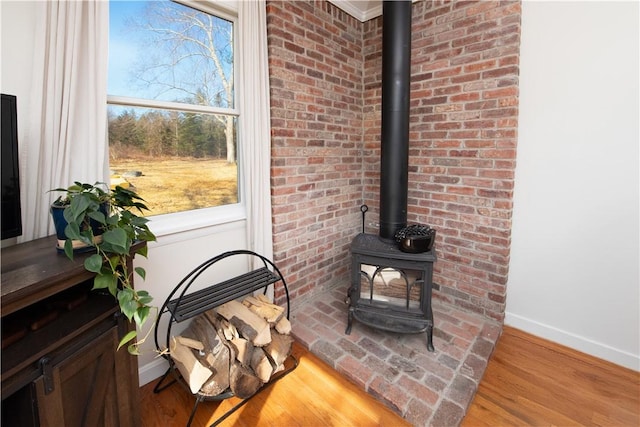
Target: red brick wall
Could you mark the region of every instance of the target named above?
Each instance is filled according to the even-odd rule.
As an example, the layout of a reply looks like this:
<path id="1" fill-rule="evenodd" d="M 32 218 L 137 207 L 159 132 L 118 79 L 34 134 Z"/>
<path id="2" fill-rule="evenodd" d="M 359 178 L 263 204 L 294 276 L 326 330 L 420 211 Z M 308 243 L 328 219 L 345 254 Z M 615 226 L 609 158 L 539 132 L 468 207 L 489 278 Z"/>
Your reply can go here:
<path id="1" fill-rule="evenodd" d="M 356 213 L 362 197 L 361 175 L 362 171 L 362 87 L 363 65 L 361 23 L 325 1 L 274 1 L 267 4 L 269 62 L 271 91 L 272 159 L 272 185 L 274 256 L 286 277 L 293 299 L 319 288 L 345 282 L 349 269 L 348 257 L 350 241 L 357 232 L 359 224 Z"/>
<path id="2" fill-rule="evenodd" d="M 517 131 L 520 2 L 464 2 L 420 1 L 413 4 L 409 203 L 409 222 L 428 223 L 437 229 L 436 297 L 498 319 L 504 316 L 508 268 Z M 359 205 L 364 202 L 370 207 L 367 232 L 376 233 L 379 197 L 381 38 L 382 17 L 361 24 L 327 2 L 268 2 L 270 70 L 272 78 L 273 184 L 275 250 L 277 261 L 283 265 L 297 296 L 321 286 L 348 283 L 348 241 L 360 231 Z"/>

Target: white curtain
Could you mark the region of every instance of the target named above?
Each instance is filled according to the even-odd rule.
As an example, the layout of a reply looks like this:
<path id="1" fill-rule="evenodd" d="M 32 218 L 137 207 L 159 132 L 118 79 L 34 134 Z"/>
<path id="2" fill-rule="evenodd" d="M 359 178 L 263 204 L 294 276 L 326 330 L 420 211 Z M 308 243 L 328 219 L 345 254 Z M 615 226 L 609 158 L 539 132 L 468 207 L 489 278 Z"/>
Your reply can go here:
<path id="1" fill-rule="evenodd" d="M 241 143 L 239 150 L 244 180 L 244 201 L 247 208 L 247 248 L 273 260 L 272 216 L 271 209 L 270 178 L 271 137 L 270 132 L 270 108 L 266 16 L 266 4 L 264 0 L 238 2 L 238 14 L 240 26 L 239 37 L 241 49 L 238 53 L 239 71 L 239 104 L 241 115 L 239 121 L 239 139 Z"/>
<path id="2" fill-rule="evenodd" d="M 53 234 L 53 224 L 49 217 L 49 207 L 56 195 L 47 190 L 60 187 L 67 187 L 75 181 L 89 182 L 108 181 L 108 155 L 106 113 L 108 46 L 108 2 L 99 0 L 70 1 L 50 0 L 36 3 L 37 11 L 33 79 L 32 83 L 28 129 L 22 142 L 21 187 L 23 203 L 23 235 L 19 241 L 26 241 Z"/>

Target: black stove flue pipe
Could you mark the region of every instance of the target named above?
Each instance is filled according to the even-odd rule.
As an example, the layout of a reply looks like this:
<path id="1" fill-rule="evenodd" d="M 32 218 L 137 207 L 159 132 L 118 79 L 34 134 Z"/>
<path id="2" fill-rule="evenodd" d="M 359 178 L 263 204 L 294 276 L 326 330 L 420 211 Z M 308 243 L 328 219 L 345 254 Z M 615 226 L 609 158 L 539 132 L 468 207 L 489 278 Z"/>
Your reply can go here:
<path id="1" fill-rule="evenodd" d="M 407 225 L 408 176 L 409 109 L 410 103 L 411 34 L 411 15 L 412 1 L 383 1 L 382 94 L 381 154 L 380 213 L 380 226 L 379 237 L 386 241 L 393 241 L 396 232 Z"/>

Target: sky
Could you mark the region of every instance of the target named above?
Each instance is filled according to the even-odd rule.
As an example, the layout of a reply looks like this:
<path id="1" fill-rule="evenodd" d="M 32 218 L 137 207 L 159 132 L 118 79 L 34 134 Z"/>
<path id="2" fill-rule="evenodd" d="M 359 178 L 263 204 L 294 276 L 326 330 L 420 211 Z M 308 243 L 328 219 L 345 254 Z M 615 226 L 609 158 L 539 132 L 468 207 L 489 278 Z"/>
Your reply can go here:
<path id="1" fill-rule="evenodd" d="M 130 73 L 130 66 L 136 58 L 136 45 L 131 43 L 131 32 L 126 31 L 125 21 L 127 17 L 132 16 L 140 15 L 147 2 L 143 1 L 110 1 L 109 17 L 110 21 L 109 29 L 110 33 L 109 48 L 108 89 L 109 95 L 122 95 L 126 96 L 131 93 L 126 84 L 129 79 Z"/>
<path id="2" fill-rule="evenodd" d="M 150 35 L 157 39 L 158 34 L 149 32 L 143 33 L 131 23 L 144 17 L 149 4 L 169 6 L 170 12 L 165 16 L 172 17 L 173 9 L 177 18 L 181 17 L 180 12 L 196 13 L 196 21 L 189 21 L 189 25 L 184 25 L 184 21 L 162 21 L 162 24 L 155 24 L 156 28 L 169 29 L 176 29 L 190 37 L 207 41 L 209 32 L 203 33 L 205 26 L 212 25 L 213 39 L 217 49 L 225 49 L 229 46 L 228 31 L 229 21 L 214 18 L 211 24 L 204 12 L 197 12 L 185 6 L 166 0 L 133 1 L 111 0 L 110 5 L 108 91 L 109 95 L 173 101 L 183 100 L 187 97 L 193 98 L 195 93 L 206 88 L 207 98 L 213 103 L 216 96 L 222 89 L 209 52 L 200 45 L 192 42 L 180 42 L 174 52 L 182 59 L 172 64 L 173 55 L 167 50 L 160 50 L 157 44 L 145 44 Z M 146 68 L 145 75 L 152 80 L 151 75 L 161 73 L 159 80 L 164 84 L 148 85 L 142 86 L 134 80 L 134 70 L 139 69 L 141 64 Z M 219 54 L 227 50 L 218 50 Z M 164 43 L 163 47 L 172 46 Z M 178 87 L 186 90 L 172 89 Z"/>

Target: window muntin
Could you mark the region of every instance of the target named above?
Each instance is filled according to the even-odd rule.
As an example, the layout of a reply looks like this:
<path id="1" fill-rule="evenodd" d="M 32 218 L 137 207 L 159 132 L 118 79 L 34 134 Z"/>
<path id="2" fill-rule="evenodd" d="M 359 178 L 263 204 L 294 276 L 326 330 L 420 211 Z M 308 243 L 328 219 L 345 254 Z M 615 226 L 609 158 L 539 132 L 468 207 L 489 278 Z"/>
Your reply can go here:
<path id="1" fill-rule="evenodd" d="M 238 170 L 236 161 L 238 112 L 235 108 L 234 67 L 234 19 L 228 16 L 221 17 L 177 3 L 164 0 L 132 2 L 110 1 L 110 46 L 108 100 L 110 163 L 113 184 L 134 185 L 151 209 L 150 216 L 239 203 Z"/>

